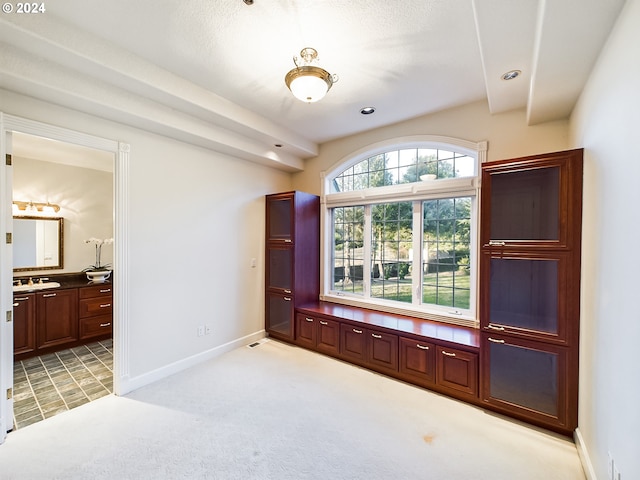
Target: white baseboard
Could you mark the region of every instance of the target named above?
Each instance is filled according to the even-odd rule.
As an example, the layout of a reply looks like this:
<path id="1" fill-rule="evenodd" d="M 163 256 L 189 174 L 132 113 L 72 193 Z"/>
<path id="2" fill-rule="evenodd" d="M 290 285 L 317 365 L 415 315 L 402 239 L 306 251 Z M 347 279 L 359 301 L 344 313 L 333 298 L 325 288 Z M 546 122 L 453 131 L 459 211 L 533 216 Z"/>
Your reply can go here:
<path id="1" fill-rule="evenodd" d="M 169 376 L 219 356 L 237 348 L 264 338 L 266 334 L 265 329 L 237 339 L 197 354 L 136 377 L 131 378 L 127 376 L 120 379 L 117 395 L 124 395 L 144 386 L 155 382 Z"/>
<path id="2" fill-rule="evenodd" d="M 579 428 L 574 431 L 574 439 L 576 446 L 587 480 L 598 480 L 596 475 L 585 443 Z"/>

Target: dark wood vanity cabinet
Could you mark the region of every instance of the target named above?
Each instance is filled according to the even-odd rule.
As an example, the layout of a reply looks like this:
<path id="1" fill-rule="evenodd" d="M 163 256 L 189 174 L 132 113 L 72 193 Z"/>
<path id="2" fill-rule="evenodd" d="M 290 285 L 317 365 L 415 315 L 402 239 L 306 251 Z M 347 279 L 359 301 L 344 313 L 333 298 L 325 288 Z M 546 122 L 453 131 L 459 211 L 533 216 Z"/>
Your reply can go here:
<path id="1" fill-rule="evenodd" d="M 36 292 L 22 293 L 14 293 L 13 302 L 14 344 L 14 355 L 16 360 L 22 360 L 37 355 L 45 354 L 80 345 L 89 341 L 110 338 L 112 334 L 112 284 L 108 282 L 103 284 L 96 284 L 76 287 L 48 289 Z"/>
<path id="2" fill-rule="evenodd" d="M 80 339 L 84 340 L 112 334 L 112 289 L 110 284 L 103 284 L 79 289 L 79 319 Z"/>
<path id="3" fill-rule="evenodd" d="M 577 425 L 578 348 L 580 315 L 579 306 L 582 200 L 582 150 L 567 151 L 482 164 L 480 291 L 480 307 L 482 388 L 481 401 L 497 410 L 569 435 Z"/>
<path id="4" fill-rule="evenodd" d="M 36 297 L 34 293 L 20 294 L 14 295 L 13 304 L 14 340 L 14 354 L 27 354 L 36 350 Z"/>
<path id="5" fill-rule="evenodd" d="M 265 327 L 268 334 L 276 338 L 291 341 L 295 340 L 295 308 L 302 304 L 317 300 L 319 295 L 319 225 L 320 205 L 318 196 L 302 192 L 294 191 L 266 196 L 266 255 L 265 282 L 266 286 L 265 303 Z"/>
<path id="6" fill-rule="evenodd" d="M 36 293 L 37 311 L 36 323 L 37 325 L 37 349 L 43 349 L 49 347 L 54 347 L 78 341 L 78 289 L 61 289 L 54 291 L 49 291 Z"/>

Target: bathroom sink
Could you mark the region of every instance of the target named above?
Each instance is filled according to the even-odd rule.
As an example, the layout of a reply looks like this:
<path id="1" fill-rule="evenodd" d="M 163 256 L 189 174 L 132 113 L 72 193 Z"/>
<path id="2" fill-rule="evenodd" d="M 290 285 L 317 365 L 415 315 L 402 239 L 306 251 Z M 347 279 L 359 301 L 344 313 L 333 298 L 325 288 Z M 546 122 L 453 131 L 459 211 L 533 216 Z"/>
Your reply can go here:
<path id="1" fill-rule="evenodd" d="M 60 284 L 57 282 L 45 282 L 41 283 L 35 283 L 32 285 L 25 284 L 21 285 L 13 285 L 13 292 L 21 292 L 28 291 L 41 290 L 60 287 Z"/>

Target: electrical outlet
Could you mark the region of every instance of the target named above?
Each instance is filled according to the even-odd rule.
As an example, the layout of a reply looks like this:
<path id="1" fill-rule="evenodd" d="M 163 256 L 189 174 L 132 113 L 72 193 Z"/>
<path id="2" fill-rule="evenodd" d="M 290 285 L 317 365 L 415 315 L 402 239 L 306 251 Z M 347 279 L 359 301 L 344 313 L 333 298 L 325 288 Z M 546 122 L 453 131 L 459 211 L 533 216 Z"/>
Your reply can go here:
<path id="1" fill-rule="evenodd" d="M 197 332 L 198 336 L 203 336 L 205 333 L 205 327 L 203 326 L 198 326 L 198 328 Z"/>
<path id="2" fill-rule="evenodd" d="M 211 334 L 211 326 L 209 325 L 205 325 L 204 330 L 205 335 L 207 335 Z"/>

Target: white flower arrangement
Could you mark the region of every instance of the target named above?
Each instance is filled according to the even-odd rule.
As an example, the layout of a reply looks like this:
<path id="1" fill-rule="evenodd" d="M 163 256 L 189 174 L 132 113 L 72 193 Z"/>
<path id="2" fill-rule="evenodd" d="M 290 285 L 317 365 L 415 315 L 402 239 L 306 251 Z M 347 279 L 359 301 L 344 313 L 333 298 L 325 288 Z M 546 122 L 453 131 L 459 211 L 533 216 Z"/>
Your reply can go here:
<path id="1" fill-rule="evenodd" d="M 113 244 L 114 240 L 113 238 L 104 239 L 100 239 L 92 237 L 83 241 L 87 244 L 91 243 L 95 244 L 95 249 L 96 259 L 95 264 L 90 266 L 82 271 L 84 272 L 91 271 L 101 271 L 108 270 L 109 264 L 101 265 L 101 250 L 103 245 Z"/>

